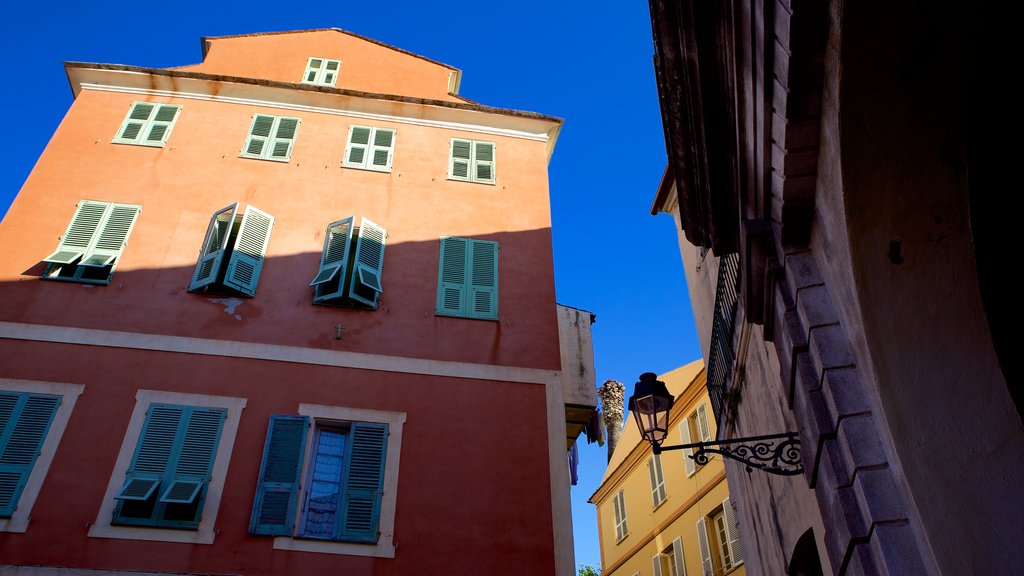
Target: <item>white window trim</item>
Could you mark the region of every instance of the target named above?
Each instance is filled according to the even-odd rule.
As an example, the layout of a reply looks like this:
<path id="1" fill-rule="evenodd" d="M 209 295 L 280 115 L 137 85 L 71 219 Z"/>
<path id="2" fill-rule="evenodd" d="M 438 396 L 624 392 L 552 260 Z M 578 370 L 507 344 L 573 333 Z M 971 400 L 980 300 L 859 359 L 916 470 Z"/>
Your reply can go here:
<path id="1" fill-rule="evenodd" d="M 16 509 L 10 518 L 0 518 L 0 532 L 9 532 L 22 533 L 26 532 L 31 519 L 31 511 L 40 491 L 78 397 L 85 390 L 83 385 L 0 378 L 0 390 L 36 394 L 61 395 L 62 399 L 51 423 L 29 477 L 18 500 Z"/>
<path id="2" fill-rule="evenodd" d="M 302 77 L 301 83 L 311 85 L 330 87 L 335 87 L 340 73 L 341 60 L 318 57 L 309 57 L 307 60 L 307 65 L 304 70 Z M 334 72 L 334 80 L 328 84 L 322 80 L 327 71 L 326 66 L 328 62 L 337 62 L 338 66 Z M 306 79 L 310 70 L 313 59 L 322 60 L 322 65 L 317 71 L 316 77 L 311 81 Z"/>
<path id="3" fill-rule="evenodd" d="M 395 558 L 395 548 L 393 541 L 402 434 L 406 413 L 309 404 L 299 404 L 298 415 L 310 417 L 315 428 L 317 420 L 384 423 L 388 424 L 389 432 L 385 462 L 385 474 L 379 521 L 379 539 L 376 545 L 295 538 L 284 536 L 274 537 L 273 549 L 280 550 L 391 558 Z M 310 469 L 309 465 L 313 442 L 307 438 L 304 454 L 302 477 L 300 481 L 297 502 L 303 502 Z"/>
<path id="4" fill-rule="evenodd" d="M 393 128 L 382 128 L 364 125 L 357 125 L 353 124 L 350 127 L 342 162 L 342 167 L 388 173 L 392 172 L 393 160 L 394 153 L 396 146 L 397 130 Z M 377 133 L 382 130 L 392 132 L 392 139 L 391 146 L 387 149 L 389 152 L 387 166 L 377 166 L 372 163 L 373 152 L 381 147 L 375 146 L 374 143 Z M 349 157 L 353 144 L 352 137 L 354 128 L 365 128 L 370 130 L 363 161 L 362 163 L 349 162 Z"/>
<path id="5" fill-rule="evenodd" d="M 624 497 L 624 490 L 620 489 L 613 497 L 613 517 L 616 534 L 616 543 L 621 542 L 629 535 Z M 621 518 L 616 514 L 616 510 L 621 511 Z"/>
<path id="6" fill-rule="evenodd" d="M 136 403 L 97 517 L 88 534 L 92 537 L 201 544 L 213 544 L 215 535 L 214 527 L 223 493 L 224 484 L 242 411 L 248 401 L 244 398 L 228 397 L 147 390 L 139 390 L 136 394 Z M 199 407 L 224 408 L 227 412 L 216 454 L 200 523 L 196 530 L 186 530 L 148 527 L 111 525 L 116 501 L 115 496 L 122 487 L 135 450 L 148 409 L 154 403 L 176 404 Z"/>

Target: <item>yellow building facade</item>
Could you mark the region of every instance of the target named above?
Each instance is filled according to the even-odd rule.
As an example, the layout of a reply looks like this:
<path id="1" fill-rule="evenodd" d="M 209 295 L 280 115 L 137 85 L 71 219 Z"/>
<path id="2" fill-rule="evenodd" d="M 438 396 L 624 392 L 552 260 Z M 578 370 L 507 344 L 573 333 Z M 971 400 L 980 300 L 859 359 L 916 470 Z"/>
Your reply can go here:
<path id="1" fill-rule="evenodd" d="M 628 419 L 600 485 L 589 501 L 596 506 L 603 576 L 628 576 L 744 576 L 743 554 L 734 511 L 729 496 L 724 467 L 720 456 L 715 456 L 704 466 L 695 465 L 689 450 L 668 451 L 654 456 L 650 444 L 642 440 L 636 424 Z M 703 361 L 699 360 L 660 376 L 676 399 L 670 414 L 667 445 L 713 440 L 717 431 L 708 395 Z"/>

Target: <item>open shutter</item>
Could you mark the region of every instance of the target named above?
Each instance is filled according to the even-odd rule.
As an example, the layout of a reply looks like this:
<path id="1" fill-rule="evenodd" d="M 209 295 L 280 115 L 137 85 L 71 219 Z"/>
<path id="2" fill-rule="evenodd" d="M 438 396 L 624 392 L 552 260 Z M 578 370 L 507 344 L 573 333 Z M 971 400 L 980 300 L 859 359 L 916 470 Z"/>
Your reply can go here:
<path id="1" fill-rule="evenodd" d="M 213 283 L 216 281 L 234 222 L 237 204 L 233 204 L 215 212 L 211 219 L 202 245 L 197 264 L 189 289 L 191 291 Z"/>
<path id="2" fill-rule="evenodd" d="M 369 163 L 371 168 L 384 171 L 391 170 L 394 139 L 395 130 L 381 129 L 374 129 L 372 151 Z"/>
<path id="3" fill-rule="evenodd" d="M 472 141 L 459 139 L 453 139 L 451 143 L 451 160 L 449 174 L 449 178 L 466 180 L 470 179 L 470 167 L 471 161 Z"/>
<path id="4" fill-rule="evenodd" d="M 702 562 L 703 572 L 704 576 L 714 576 L 714 571 L 705 519 L 703 517 L 697 520 L 696 526 Z"/>
<path id="5" fill-rule="evenodd" d="M 138 143 L 146 125 L 156 105 L 151 103 L 139 102 L 134 102 L 125 120 L 118 130 L 117 135 L 114 139 L 114 142 L 127 143 Z"/>
<path id="6" fill-rule="evenodd" d="M 153 146 L 162 146 L 168 138 L 179 113 L 180 106 L 172 105 L 159 105 L 152 115 L 152 119 L 147 128 L 145 136 L 141 143 Z"/>
<path id="7" fill-rule="evenodd" d="M 61 265 L 69 264 L 83 256 L 92 244 L 94 235 L 101 224 L 110 204 L 85 200 L 79 203 L 68 227 L 62 236 L 56 251 L 42 261 Z"/>
<path id="8" fill-rule="evenodd" d="M 377 541 L 386 452 L 388 436 L 388 428 L 386 424 L 355 422 L 351 428 L 351 448 L 347 454 L 344 468 L 346 475 L 341 518 L 339 525 L 339 540 L 373 543 Z"/>
<path id="9" fill-rule="evenodd" d="M 656 464 L 653 455 L 648 461 L 648 466 L 652 497 L 653 505 L 656 506 L 660 503 L 658 496 L 658 484 L 656 470 Z"/>
<path id="10" fill-rule="evenodd" d="M 469 296 L 470 317 L 486 319 L 497 319 L 498 315 L 498 246 L 496 242 L 472 240 L 470 246 L 471 251 L 470 260 L 471 273 L 470 277 Z"/>
<path id="11" fill-rule="evenodd" d="M 353 231 L 353 218 L 349 217 L 332 223 L 327 226 L 319 269 L 309 286 L 316 287 L 314 302 L 320 302 L 342 296 L 345 285 L 344 279 L 348 260 L 348 252 Z M 331 282 L 337 278 L 338 282 Z"/>
<path id="12" fill-rule="evenodd" d="M 352 299 L 371 306 L 376 307 L 379 296 L 382 291 L 381 279 L 386 235 L 386 230 L 366 218 L 362 218 L 355 250 L 354 268 L 351 281 L 349 295 Z"/>
<path id="13" fill-rule="evenodd" d="M 203 489 L 211 478 L 212 470 L 223 422 L 227 410 L 212 408 L 193 408 L 188 411 L 184 437 L 179 445 L 172 476 L 160 499 L 163 503 L 191 503 L 201 496 Z M 195 523 L 201 518 L 197 515 Z"/>
<path id="14" fill-rule="evenodd" d="M 700 441 L 707 442 L 711 440 L 711 434 L 706 411 L 706 407 L 703 403 L 698 406 L 696 411 L 697 419 L 697 425 L 700 437 Z"/>
<path id="15" fill-rule="evenodd" d="M 494 164 L 494 144 L 487 142 L 474 142 L 474 171 L 473 180 L 479 182 L 488 182 L 492 183 L 495 181 Z"/>
<path id="16" fill-rule="evenodd" d="M 297 130 L 299 123 L 299 119 L 295 118 L 283 118 L 276 118 L 276 128 L 269 155 L 270 159 L 287 161 L 290 157 L 294 143 Z"/>
<path id="17" fill-rule="evenodd" d="M 114 498 L 121 500 L 147 500 L 163 480 L 175 451 L 179 429 L 185 416 L 185 407 L 157 404 L 149 407 L 137 446 L 122 489 Z"/>
<path id="18" fill-rule="evenodd" d="M 728 544 L 733 567 L 743 563 L 743 553 L 740 541 L 739 532 L 734 512 L 732 506 L 730 498 L 727 498 L 722 502 L 727 535 L 729 541 Z"/>
<path id="19" fill-rule="evenodd" d="M 464 314 L 464 302 L 466 295 L 468 240 L 460 238 L 449 238 L 441 238 L 438 292 L 436 310 L 438 314 L 459 315 Z"/>
<path id="20" fill-rule="evenodd" d="M 683 451 L 683 455 L 684 467 L 687 477 L 692 476 L 696 470 L 696 464 L 692 457 L 694 452 L 692 448 L 685 448 Z M 688 444 L 692 443 L 689 425 L 689 418 L 683 417 L 680 429 L 682 444 Z"/>
<path id="21" fill-rule="evenodd" d="M 83 257 L 80 265 L 85 266 L 104 267 L 112 264 L 120 255 L 133 228 L 137 216 L 140 210 L 139 206 L 113 204 L 109 210 L 101 225 L 98 237 L 94 245 Z"/>
<path id="22" fill-rule="evenodd" d="M 683 548 L 681 538 L 677 538 L 672 542 L 673 556 L 672 576 L 686 576 L 685 562 L 683 554 Z"/>
<path id="23" fill-rule="evenodd" d="M 268 430 L 249 530 L 251 534 L 283 536 L 292 534 L 294 525 L 294 514 L 307 432 L 311 423 L 306 416 L 272 415 L 268 426 Z"/>
<path id="24" fill-rule="evenodd" d="M 356 126 L 351 126 L 343 164 L 352 167 L 365 167 L 369 149 L 369 145 L 372 129 L 368 127 Z"/>
<path id="25" fill-rule="evenodd" d="M 42 395 L 0 392 L 0 517 L 10 517 L 16 509 L 18 500 L 27 482 L 61 400 L 61 396 Z"/>
<path id="26" fill-rule="evenodd" d="M 661 558 L 661 554 L 657 554 L 652 557 L 652 568 L 654 576 L 663 576 Z"/>
<path id="27" fill-rule="evenodd" d="M 236 239 L 233 252 L 229 261 L 225 277 L 224 284 L 250 296 L 254 295 L 256 288 L 274 220 L 272 216 L 251 206 L 247 206 Z"/>

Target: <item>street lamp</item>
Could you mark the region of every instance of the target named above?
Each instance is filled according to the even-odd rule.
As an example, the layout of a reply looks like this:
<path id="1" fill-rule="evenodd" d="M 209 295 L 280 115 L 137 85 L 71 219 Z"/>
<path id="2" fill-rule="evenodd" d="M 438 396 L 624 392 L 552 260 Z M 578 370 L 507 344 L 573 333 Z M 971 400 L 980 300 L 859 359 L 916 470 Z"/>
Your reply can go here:
<path id="1" fill-rule="evenodd" d="M 748 472 L 756 468 L 772 474 L 787 476 L 799 475 L 803 473 L 799 434 L 795 432 L 704 442 L 667 446 L 662 445 L 668 431 L 668 421 L 674 398 L 669 392 L 665 383 L 657 379 L 656 374 L 648 372 L 641 375 L 628 402 L 628 408 L 633 414 L 643 439 L 651 444 L 653 453 L 658 454 L 666 450 L 694 449 L 690 457 L 699 465 L 707 464 L 709 458 L 708 453 L 716 453 L 745 464 Z"/>

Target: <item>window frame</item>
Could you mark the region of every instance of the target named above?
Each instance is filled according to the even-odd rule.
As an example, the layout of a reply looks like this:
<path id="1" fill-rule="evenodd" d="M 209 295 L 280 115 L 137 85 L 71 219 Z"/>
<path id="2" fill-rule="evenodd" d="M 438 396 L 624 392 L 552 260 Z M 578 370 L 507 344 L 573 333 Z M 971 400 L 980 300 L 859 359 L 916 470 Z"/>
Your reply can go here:
<path id="1" fill-rule="evenodd" d="M 613 516 L 616 535 L 616 543 L 620 542 L 625 539 L 629 535 L 624 495 L 624 490 L 620 489 L 613 497 Z"/>
<path id="2" fill-rule="evenodd" d="M 392 171 L 394 153 L 396 146 L 397 129 L 360 125 L 350 125 L 341 167 L 389 173 Z M 366 144 L 354 141 L 357 130 L 369 130 Z M 361 162 L 352 162 L 351 157 L 353 149 L 358 147 L 363 149 L 363 157 Z M 381 165 L 374 163 L 375 153 L 386 150 L 386 163 Z M 378 144 L 378 135 L 382 133 L 390 133 L 390 143 L 386 146 Z"/>
<path id="3" fill-rule="evenodd" d="M 284 550 L 377 557 L 394 558 L 395 548 L 393 541 L 397 501 L 397 496 L 403 427 L 407 417 L 405 412 L 396 412 L 314 404 L 299 404 L 297 415 L 310 418 L 311 428 L 318 423 L 346 423 L 361 422 L 385 424 L 389 427 L 384 468 L 384 479 L 378 523 L 379 536 L 376 544 L 305 538 L 296 535 L 300 525 L 297 520 L 299 508 L 293 510 L 295 520 L 292 535 L 274 536 L 273 546 L 274 550 Z M 307 432 L 302 462 L 303 466 L 299 480 L 299 490 L 295 505 L 300 508 L 305 499 L 304 488 L 307 484 L 310 468 L 309 464 L 312 451 L 312 434 Z"/>
<path id="4" fill-rule="evenodd" d="M 26 533 L 31 520 L 31 513 L 54 458 L 78 398 L 84 391 L 85 385 L 40 381 L 0 378 L 0 391 L 12 393 L 60 396 L 61 400 L 53 416 L 27 479 L 24 483 L 15 508 L 9 517 L 0 518 L 0 532 Z"/>
<path id="5" fill-rule="evenodd" d="M 309 57 L 304 71 L 300 83 L 319 86 L 332 87 L 336 86 L 342 62 L 341 60 L 337 60 L 319 57 Z M 335 68 L 332 72 L 327 69 L 329 63 L 337 63 Z M 313 68 L 313 60 L 320 60 L 321 64 L 318 68 Z M 329 81 L 324 80 L 324 76 L 333 72 L 333 78 Z M 315 77 L 311 80 L 307 79 L 312 71 Z"/>
<path id="6" fill-rule="evenodd" d="M 495 142 L 475 140 L 453 137 L 450 142 L 448 169 L 448 179 L 451 180 L 496 185 L 496 165 L 497 147 Z M 469 145 L 469 150 L 466 157 L 456 157 L 456 149 L 457 143 L 464 143 Z M 484 160 L 477 157 L 481 146 L 490 146 L 490 160 Z M 466 176 L 456 175 L 456 165 L 461 162 L 466 162 Z M 489 178 L 479 176 L 480 168 L 487 165 L 491 174 Z"/>
<path id="7" fill-rule="evenodd" d="M 215 537 L 215 525 L 224 490 L 224 486 L 242 412 L 248 401 L 244 398 L 139 389 L 136 393 L 136 401 L 96 519 L 89 529 L 89 537 L 202 544 L 213 544 Z M 152 404 L 169 404 L 202 408 L 224 408 L 226 412 L 216 449 L 200 520 L 195 530 L 149 526 L 119 525 L 112 522 L 117 501 L 115 497 L 122 489 L 140 438 L 148 409 Z"/>
<path id="8" fill-rule="evenodd" d="M 288 163 L 293 152 L 302 120 L 298 117 L 278 116 L 269 114 L 255 113 L 253 117 L 238 157 L 243 158 Z M 254 133 L 260 118 L 271 118 L 271 123 L 266 135 Z M 280 133 L 282 121 L 295 121 L 294 129 L 290 138 L 282 137 Z M 275 156 L 276 146 L 283 142 L 287 142 L 287 150 L 285 156 Z M 255 139 L 260 139 L 261 147 L 258 153 L 249 152 Z"/>
<path id="9" fill-rule="evenodd" d="M 653 505 L 653 509 L 659 508 L 667 499 L 667 493 L 662 464 L 659 454 L 653 454 L 648 461 L 649 476 L 651 483 L 651 492 Z"/>
<path id="10" fill-rule="evenodd" d="M 117 144 L 135 145 L 160 148 L 164 147 L 181 113 L 182 105 L 153 102 L 135 101 L 130 105 L 129 110 L 111 142 Z M 145 118 L 132 118 L 137 107 L 148 105 L 153 106 Z M 141 124 L 135 138 L 125 138 L 123 135 L 130 124 Z M 161 125 L 166 128 L 160 139 L 155 141 L 148 138 L 151 134 L 153 128 Z M 164 108 L 174 108 L 174 112 L 170 120 L 157 119 Z"/>
<path id="11" fill-rule="evenodd" d="M 108 285 L 119 262 L 142 209 L 141 205 L 82 199 L 78 202 L 67 227 L 61 236 L 56 250 L 42 260 L 45 266 L 40 279 L 99 285 Z"/>

